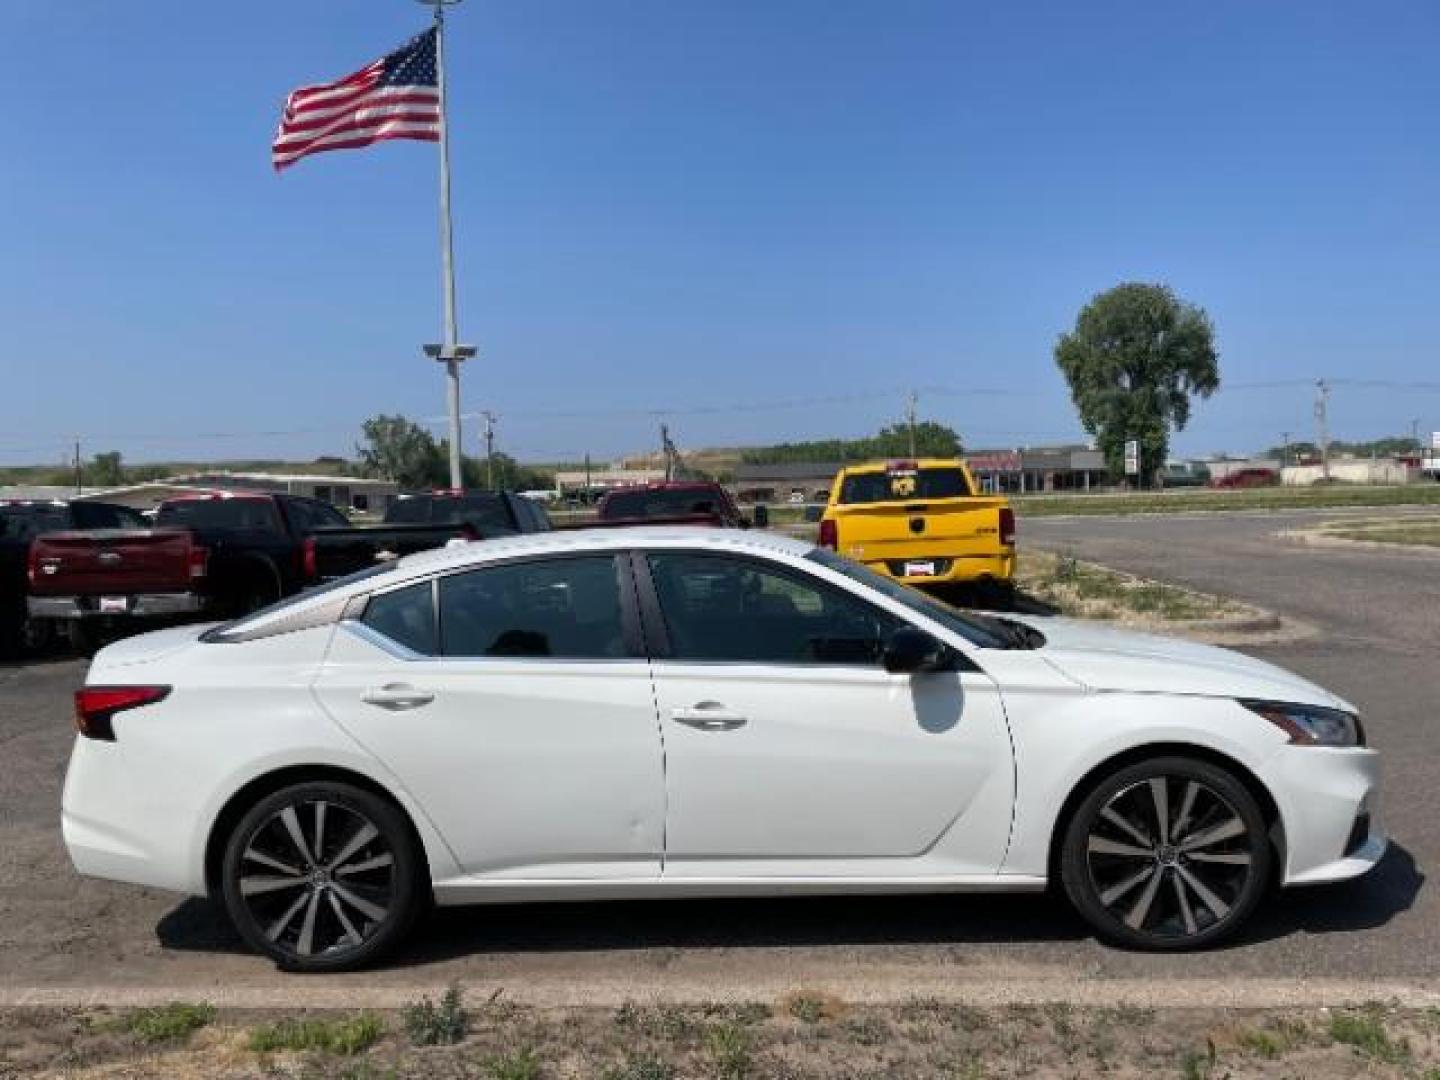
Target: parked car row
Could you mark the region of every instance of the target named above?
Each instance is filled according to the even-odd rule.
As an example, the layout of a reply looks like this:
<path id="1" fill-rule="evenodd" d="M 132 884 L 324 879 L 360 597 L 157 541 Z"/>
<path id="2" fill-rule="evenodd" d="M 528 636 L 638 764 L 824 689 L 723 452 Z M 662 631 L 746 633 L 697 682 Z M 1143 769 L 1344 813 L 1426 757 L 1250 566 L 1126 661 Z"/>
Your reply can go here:
<path id="1" fill-rule="evenodd" d="M 544 531 L 552 526 L 543 508 L 511 493 L 442 491 L 402 498 L 392 505 L 380 527 L 356 527 L 330 504 L 314 499 L 269 492 L 203 492 L 176 497 L 159 505 L 152 524 L 130 508 L 91 502 L 26 505 L 10 512 L 3 551 L 5 619 L 15 652 L 59 634 L 87 654 L 109 637 L 171 621 L 238 617 L 323 582 L 389 560 L 454 541 Z"/>

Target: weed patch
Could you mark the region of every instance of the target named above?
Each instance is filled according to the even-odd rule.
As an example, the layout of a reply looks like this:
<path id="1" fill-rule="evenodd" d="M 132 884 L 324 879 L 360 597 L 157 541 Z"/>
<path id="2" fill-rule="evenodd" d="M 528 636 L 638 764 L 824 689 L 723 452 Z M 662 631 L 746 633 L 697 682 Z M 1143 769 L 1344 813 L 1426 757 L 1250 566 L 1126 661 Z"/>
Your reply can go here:
<path id="1" fill-rule="evenodd" d="M 428 997 L 403 1009 L 401 1015 L 402 1023 L 407 1036 L 412 1044 L 418 1046 L 451 1045 L 461 1042 L 468 1031 L 468 1018 L 463 1006 L 461 991 L 457 984 L 452 984 L 435 1004 Z"/>
<path id="2" fill-rule="evenodd" d="M 217 1014 L 215 1008 L 208 1004 L 194 1004 L 174 1002 L 159 1006 L 134 1010 L 125 1014 L 119 1021 L 119 1027 L 141 1042 L 150 1045 L 176 1043 L 186 1040 L 195 1032 L 211 1023 Z"/>
<path id="3" fill-rule="evenodd" d="M 255 1028 L 250 1034 L 248 1045 L 251 1050 L 263 1053 L 282 1051 L 302 1052 L 311 1051 L 340 1056 L 353 1056 L 367 1050 L 379 1040 L 384 1032 L 383 1021 L 377 1016 L 367 1013 L 338 1018 L 288 1018 Z"/>

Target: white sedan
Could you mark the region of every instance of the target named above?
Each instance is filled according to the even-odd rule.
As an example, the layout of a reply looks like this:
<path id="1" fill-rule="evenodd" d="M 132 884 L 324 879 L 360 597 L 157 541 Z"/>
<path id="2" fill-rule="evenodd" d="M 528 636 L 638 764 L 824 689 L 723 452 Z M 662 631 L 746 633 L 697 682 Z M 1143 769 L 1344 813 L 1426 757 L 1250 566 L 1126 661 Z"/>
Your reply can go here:
<path id="1" fill-rule="evenodd" d="M 1376 816 L 1377 763 L 1352 705 L 1279 668 L 1232 652 L 1057 619 L 964 614 L 810 545 L 753 531 L 669 528 L 551 532 L 412 555 L 225 625 L 164 630 L 104 648 L 76 697 L 78 731 L 63 798 L 63 833 L 75 866 L 84 874 L 221 899 L 245 940 L 289 970 L 340 970 L 373 961 L 394 947 L 429 901 L 448 904 L 599 898 L 1039 890 L 1054 880 L 1102 938 L 1134 948 L 1177 949 L 1209 945 L 1240 927 L 1270 886 L 1336 882 L 1371 870 L 1387 846 Z"/>

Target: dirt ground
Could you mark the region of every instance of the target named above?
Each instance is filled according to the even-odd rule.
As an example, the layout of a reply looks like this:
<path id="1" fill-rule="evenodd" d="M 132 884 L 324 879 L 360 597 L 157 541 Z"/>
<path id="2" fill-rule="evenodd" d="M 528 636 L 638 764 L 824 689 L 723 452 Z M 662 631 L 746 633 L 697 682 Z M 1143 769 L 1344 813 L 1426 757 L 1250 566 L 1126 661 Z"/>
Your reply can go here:
<path id="1" fill-rule="evenodd" d="M 407 1025 L 405 1013 L 317 1014 L 278 1019 L 273 1014 L 199 1013 L 192 1007 L 125 1012 L 106 1010 L 12 1010 L 0 1014 L 0 1076 L 73 1077 L 206 1076 L 491 1077 L 497 1080 L 586 1077 L 632 1080 L 774 1077 L 1183 1077 L 1402 1077 L 1432 1080 L 1440 1076 L 1440 1012 L 1370 1006 L 1348 1010 L 1264 1010 L 1077 1008 L 1062 1005 L 977 1008 L 919 999 L 889 1007 L 851 1006 L 835 998 L 797 993 L 774 1003 L 539 1010 L 492 1000 L 417 1029 Z M 451 1045 L 422 1045 L 436 1036 L 460 1039 Z"/>

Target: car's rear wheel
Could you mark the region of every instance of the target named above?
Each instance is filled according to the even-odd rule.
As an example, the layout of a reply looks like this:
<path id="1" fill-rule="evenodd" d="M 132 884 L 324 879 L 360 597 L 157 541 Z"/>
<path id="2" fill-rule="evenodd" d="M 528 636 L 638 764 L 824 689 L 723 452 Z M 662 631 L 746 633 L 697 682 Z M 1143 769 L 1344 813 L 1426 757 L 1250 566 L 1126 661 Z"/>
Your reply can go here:
<path id="1" fill-rule="evenodd" d="M 1123 767 L 1098 782 L 1087 794 L 1068 823 L 1061 853 L 1061 876 L 1066 893 L 1079 912 L 1104 939 L 1129 947 L 1150 950 L 1182 950 L 1209 946 L 1237 930 L 1251 914 L 1267 888 L 1273 857 L 1265 815 L 1255 796 L 1234 774 L 1209 762 L 1183 757 L 1161 757 Z"/>
<path id="2" fill-rule="evenodd" d="M 410 928 L 423 903 L 425 892 L 420 852 L 403 814 L 393 803 L 369 791 L 342 783 L 325 781 L 298 784 L 267 795 L 244 815 L 229 837 L 222 863 L 222 888 L 227 911 L 244 940 L 288 970 L 317 972 L 346 970 L 372 963 L 393 948 Z"/>

